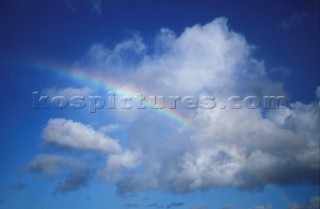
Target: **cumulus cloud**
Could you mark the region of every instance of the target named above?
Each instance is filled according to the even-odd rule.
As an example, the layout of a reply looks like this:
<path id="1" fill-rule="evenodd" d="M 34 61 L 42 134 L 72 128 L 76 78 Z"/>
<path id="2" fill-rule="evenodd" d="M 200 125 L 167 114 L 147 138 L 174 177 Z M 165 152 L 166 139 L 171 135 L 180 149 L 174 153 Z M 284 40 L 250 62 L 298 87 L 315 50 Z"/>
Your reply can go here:
<path id="1" fill-rule="evenodd" d="M 102 126 L 97 130 L 100 132 L 106 134 L 110 134 L 121 128 L 121 127 L 122 126 L 118 125 L 110 124 L 112 125 Z"/>
<path id="2" fill-rule="evenodd" d="M 114 114 L 120 118 L 125 117 L 128 141 L 123 148 L 116 141 L 105 135 L 103 128 L 99 131 L 79 122 L 63 119 L 50 119 L 42 133 L 45 141 L 60 147 L 108 153 L 105 168 L 98 170 L 103 180 L 115 182 L 119 194 L 123 194 L 149 190 L 162 190 L 179 193 L 231 186 L 244 189 L 261 189 L 267 184 L 285 185 L 305 182 L 319 184 L 319 138 L 320 112 L 318 102 L 307 104 L 298 101 L 292 103 L 285 109 L 209 109 L 198 109 L 187 111 L 179 107 L 175 111 L 189 121 L 189 125 L 176 124 L 153 111 L 141 111 L 131 110 L 122 115 L 123 110 L 115 110 Z M 244 36 L 231 30 L 225 18 L 219 18 L 209 23 L 188 27 L 179 35 L 168 29 L 161 29 L 152 46 L 147 46 L 141 37 L 137 36 L 118 44 L 113 48 L 108 48 L 100 44 L 94 44 L 90 49 L 85 59 L 76 62 L 75 70 L 83 69 L 83 73 L 111 78 L 120 86 L 143 90 L 152 95 L 212 95 L 222 100 L 233 95 L 247 96 L 254 95 L 258 97 L 272 95 L 287 95 L 281 82 L 274 82 L 270 80 L 263 60 L 255 59 L 251 52 L 256 48 L 249 44 Z M 54 167 L 43 169 L 50 174 L 55 172 Z M 108 72 L 104 69 L 114 69 Z"/>
<path id="3" fill-rule="evenodd" d="M 133 169 L 140 165 L 142 154 L 137 151 L 133 151 L 127 150 L 125 151 L 117 154 L 113 154 L 108 157 L 106 168 L 102 171 L 101 170 L 100 174 L 104 179 L 109 181 L 112 180 L 117 179 L 122 176 L 121 175 L 124 170 L 129 169 Z"/>
<path id="4" fill-rule="evenodd" d="M 90 127 L 79 122 L 75 122 L 71 120 L 67 120 L 62 118 L 58 118 L 54 119 L 50 119 L 47 124 L 42 133 L 42 136 L 45 142 L 55 145 L 60 147 L 73 149 L 78 150 L 87 150 L 105 152 L 116 152 L 120 151 L 120 147 L 117 141 Z"/>
<path id="5" fill-rule="evenodd" d="M 162 119 L 152 115 L 132 114 L 135 119 L 130 125 L 129 148 L 141 150 L 145 157 L 141 159 L 139 166 L 143 168 L 144 172 L 135 172 L 135 168 L 125 168 L 131 170 L 130 174 L 116 180 L 120 194 L 128 192 L 134 192 L 149 189 L 167 189 L 171 191 L 180 193 L 226 186 L 234 186 L 246 189 L 262 188 L 266 183 L 278 184 L 282 185 L 302 182 L 319 183 L 319 107 L 316 103 L 306 104 L 299 102 L 294 102 L 286 109 L 274 109 L 266 111 L 259 109 L 243 109 L 239 110 L 229 109 L 218 109 L 210 110 L 198 109 L 191 112 L 185 112 L 185 116 L 191 121 L 193 132 L 188 129 L 172 130 Z M 272 82 L 269 78 L 263 61 L 255 59 L 252 55 L 253 46 L 249 44 L 243 36 L 229 29 L 226 19 L 220 18 L 203 26 L 197 25 L 187 28 L 179 36 L 168 29 L 162 29 L 156 39 L 155 53 L 149 54 L 139 49 L 144 45 L 141 39 L 130 39 L 130 51 L 136 51 L 139 56 L 143 56 L 139 63 L 123 72 L 122 77 L 118 79 L 119 83 L 126 81 L 139 89 L 147 89 L 155 95 L 213 95 L 220 99 L 232 95 L 286 95 L 281 82 Z M 120 56 L 117 49 L 124 44 L 120 44 L 113 49 L 109 49 L 100 45 L 98 49 L 90 50 L 90 57 L 99 57 L 99 66 L 110 66 L 110 62 L 115 56 L 126 64 L 126 60 Z M 110 173 L 105 172 L 106 179 L 110 179 Z M 163 44 L 164 48 L 159 49 L 159 42 Z M 98 65 L 94 61 L 91 65 Z M 136 47 L 137 51 L 131 48 Z"/>

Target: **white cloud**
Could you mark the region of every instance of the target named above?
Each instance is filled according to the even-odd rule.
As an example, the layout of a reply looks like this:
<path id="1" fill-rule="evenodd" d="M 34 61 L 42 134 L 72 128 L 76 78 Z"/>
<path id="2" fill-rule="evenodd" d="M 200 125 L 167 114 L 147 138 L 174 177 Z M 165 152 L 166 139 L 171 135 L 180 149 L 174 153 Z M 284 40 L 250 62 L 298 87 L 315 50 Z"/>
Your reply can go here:
<path id="1" fill-rule="evenodd" d="M 136 118 L 129 128 L 135 131 L 128 136 L 132 147 L 141 149 L 145 156 L 140 165 L 145 169 L 144 173 L 133 171 L 118 182 L 118 188 L 121 193 L 151 189 L 165 188 L 175 192 L 186 192 L 224 186 L 236 186 L 250 189 L 264 186 L 264 182 L 253 176 L 259 175 L 274 184 L 284 184 L 304 182 L 318 183 L 319 161 L 319 108 L 316 103 L 306 104 L 295 102 L 287 109 L 269 110 L 266 115 L 261 109 L 252 110 L 244 109 L 239 110 L 225 109 L 206 110 L 200 109 L 193 111 L 188 117 L 192 118 L 193 132 L 170 130 L 165 134 L 160 132 L 168 127 L 162 120 L 156 117 L 135 114 L 127 115 Z M 249 45 L 243 36 L 230 30 L 227 25 L 226 19 L 221 18 L 202 26 L 198 25 L 188 28 L 179 36 L 167 29 L 162 29 L 156 40 L 156 53 L 145 56 L 133 70 L 123 71 L 122 79 L 118 79 L 121 84 L 124 79 L 140 89 L 145 89 L 158 95 L 192 95 L 207 94 L 222 98 L 232 95 L 286 95 L 281 82 L 270 82 L 263 62 L 256 59 L 250 54 L 253 47 Z M 117 45 L 114 50 L 101 48 L 109 53 L 99 63 L 105 66 L 109 65 L 108 60 L 117 54 Z M 140 38 L 137 43 L 129 46 L 143 45 Z M 158 50 L 159 42 L 166 46 Z M 140 179 L 148 179 L 147 184 Z M 118 56 L 125 64 L 126 60 Z M 91 50 L 90 56 L 95 57 Z"/>
<path id="2" fill-rule="evenodd" d="M 182 127 L 152 112 L 129 110 L 124 115 L 122 110 L 113 111 L 116 115 L 127 119 L 128 139 L 126 146 L 121 148 L 116 141 L 102 134 L 103 127 L 100 131 L 80 123 L 64 119 L 51 119 L 42 133 L 45 141 L 60 146 L 76 149 L 115 152 L 107 158 L 106 167 L 98 171 L 105 180 L 115 182 L 120 194 L 156 189 L 180 193 L 219 187 L 233 186 L 248 189 L 261 188 L 267 183 L 261 179 L 267 179 L 268 183 L 282 185 L 306 182 L 319 184 L 319 135 L 320 115 L 319 105 L 315 102 L 308 104 L 296 101 L 286 109 L 265 110 L 259 109 L 215 109 L 211 110 L 199 109 L 191 111 L 180 110 L 191 122 L 190 126 Z M 225 18 L 219 18 L 209 23 L 186 28 L 179 36 L 168 29 L 162 29 L 156 38 L 154 48 L 146 45 L 141 37 L 136 36 L 111 48 L 107 48 L 100 44 L 96 44 L 91 47 L 86 59 L 78 61 L 77 65 L 84 66 L 80 69 L 88 69 L 83 73 L 92 73 L 96 75 L 111 77 L 120 86 L 130 86 L 140 89 L 146 89 L 152 95 L 212 95 L 218 98 L 224 98 L 234 95 L 253 95 L 257 96 L 270 95 L 287 95 L 281 82 L 272 82 L 268 77 L 263 61 L 255 59 L 251 53 L 254 48 L 246 40 L 244 36 L 229 29 Z M 114 69 L 109 71 L 104 69 Z"/>
<path id="3" fill-rule="evenodd" d="M 86 97 L 90 96 L 90 94 L 94 91 L 88 87 L 80 88 L 71 87 L 60 89 L 55 88 L 57 87 L 51 87 L 53 88 L 44 89 L 42 92 L 42 94 L 50 97 L 57 96 L 63 96 L 67 98 L 70 98 L 74 96 L 79 96 Z"/>
<path id="4" fill-rule="evenodd" d="M 100 132 L 104 134 L 109 134 L 114 132 L 123 127 L 119 126 L 121 125 L 110 124 L 112 125 L 102 126 L 97 130 Z"/>
<path id="5" fill-rule="evenodd" d="M 121 177 L 122 173 L 124 170 L 133 169 L 137 167 L 141 163 L 141 159 L 142 157 L 141 153 L 137 151 L 125 150 L 124 152 L 117 154 L 113 154 L 108 157 L 106 168 L 102 171 L 100 172 L 100 176 L 106 180 L 109 181 L 117 179 Z"/>
<path id="6" fill-rule="evenodd" d="M 42 136 L 45 142 L 61 147 L 65 148 L 69 148 L 79 150 L 87 150 L 105 152 L 116 152 L 120 151 L 120 147 L 117 141 L 107 136 L 100 132 L 95 130 L 91 127 L 83 124 L 79 122 L 75 122 L 71 120 L 67 120 L 62 118 L 58 118 L 54 119 L 50 119 L 47 124 L 43 131 Z"/>
<path id="7" fill-rule="evenodd" d="M 234 186 L 251 189 L 264 186 L 263 182 L 253 176 L 260 175 L 268 179 L 271 184 L 284 184 L 304 182 L 318 183 L 319 161 L 319 108 L 316 103 L 306 104 L 295 102 L 287 109 L 272 110 L 265 113 L 260 109 L 253 110 L 243 109 L 208 110 L 198 109 L 192 112 L 186 112 L 187 117 L 192 118 L 193 131 L 183 129 L 178 132 L 172 129 L 157 116 L 140 114 L 133 110 L 124 114 L 122 110 L 115 113 L 127 118 L 134 117 L 128 128 L 133 130 L 129 136 L 130 143 L 128 149 L 140 149 L 144 154 L 140 166 L 144 168 L 144 172 L 135 172 L 135 167 L 130 174 L 116 180 L 120 193 L 162 188 L 177 192 L 185 192 L 227 186 Z M 108 69 L 116 63 L 122 63 L 117 69 L 120 76 L 116 80 L 125 86 L 129 84 L 140 89 L 146 89 L 154 95 L 212 95 L 223 98 L 233 95 L 287 95 L 281 82 L 273 82 L 269 80 L 263 61 L 255 59 L 250 53 L 254 47 L 247 43 L 243 35 L 234 32 L 229 29 L 225 18 L 219 18 L 203 26 L 197 25 L 187 28 L 178 36 L 168 29 L 162 29 L 155 40 L 155 53 L 147 54 L 142 38 L 135 37 L 116 46 L 112 50 L 97 44 L 90 49 L 86 69 L 91 69 L 96 65 Z M 129 51 L 139 58 L 137 63 L 127 59 L 125 51 Z M 130 67 L 123 71 L 123 66 Z M 104 172 L 107 177 L 109 172 Z"/>

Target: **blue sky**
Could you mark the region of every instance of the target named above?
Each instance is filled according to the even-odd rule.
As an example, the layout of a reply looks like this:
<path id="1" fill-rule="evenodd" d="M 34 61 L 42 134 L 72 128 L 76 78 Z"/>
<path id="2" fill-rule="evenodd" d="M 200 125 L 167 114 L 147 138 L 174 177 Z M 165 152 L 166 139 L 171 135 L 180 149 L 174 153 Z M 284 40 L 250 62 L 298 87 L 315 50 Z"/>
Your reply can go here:
<path id="1" fill-rule="evenodd" d="M 320 96 L 319 55 L 319 1 L 235 1 L 123 0 L 63 0 L 51 1 L 29 0 L 5 0 L 0 3 L 0 94 L 3 98 L 0 109 L 2 118 L 0 137 L 0 208 L 13 209 L 18 208 L 105 209 L 137 208 L 244 209 L 319 209 L 319 153 L 320 119 L 319 100 Z M 286 96 L 288 108 L 268 110 L 262 108 L 222 109 L 217 106 L 213 109 L 188 109 L 181 101 L 175 109 L 166 108 L 155 110 L 147 105 L 146 109 L 101 108 L 90 114 L 90 96 L 102 96 L 107 104 L 109 91 L 116 92 L 117 99 L 121 96 L 133 96 L 137 94 L 171 96 L 214 96 L 218 104 L 231 96 Z M 73 109 L 68 105 L 62 109 L 50 102 L 51 108 L 33 108 L 33 92 L 51 97 L 60 96 L 69 99 L 73 96 L 82 96 L 87 105 L 81 109 Z"/>

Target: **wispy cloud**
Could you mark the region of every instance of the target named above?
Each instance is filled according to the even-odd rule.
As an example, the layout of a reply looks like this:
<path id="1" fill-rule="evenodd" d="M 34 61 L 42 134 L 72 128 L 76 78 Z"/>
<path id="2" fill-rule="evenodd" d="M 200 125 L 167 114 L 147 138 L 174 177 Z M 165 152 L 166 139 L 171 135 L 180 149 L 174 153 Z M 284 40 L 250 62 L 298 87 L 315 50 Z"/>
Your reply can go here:
<path id="1" fill-rule="evenodd" d="M 126 203 L 128 204 L 124 204 L 123 207 L 126 208 L 137 208 L 140 206 L 138 204 L 130 203 Z"/>
<path id="2" fill-rule="evenodd" d="M 168 204 L 166 208 L 168 209 L 182 206 L 186 204 L 187 203 L 181 202 L 173 202 L 169 204 Z"/>
<path id="3" fill-rule="evenodd" d="M 70 191 L 74 191 L 79 189 L 87 185 L 89 180 L 90 175 L 88 170 L 76 170 L 66 175 L 64 181 L 59 183 L 58 184 L 54 192 L 55 195 L 60 193 L 64 193 Z"/>
<path id="4" fill-rule="evenodd" d="M 272 205 L 270 204 L 265 205 L 255 206 L 254 209 L 272 209 Z"/>
<path id="5" fill-rule="evenodd" d="M 58 0 L 60 1 L 56 1 L 59 3 L 67 9 L 71 11 L 76 12 L 79 10 L 85 10 L 89 12 L 91 12 L 97 15 L 100 15 L 103 11 L 105 7 L 109 5 L 116 4 L 122 1 L 123 0 L 84 0 L 80 1 L 76 0 Z M 10 3 L 17 8 L 22 11 L 28 9 L 28 6 L 35 3 L 39 3 L 42 1 L 40 0 L 11 0 Z"/>
<path id="6" fill-rule="evenodd" d="M 228 203 L 224 205 L 223 205 L 221 209 L 230 209 L 234 207 L 234 204 L 232 203 Z"/>
<path id="7" fill-rule="evenodd" d="M 212 207 L 209 205 L 195 205 L 190 208 L 192 209 L 208 209 Z"/>
<path id="8" fill-rule="evenodd" d="M 277 22 L 277 26 L 282 29 L 282 30 L 287 31 L 291 29 L 298 28 L 304 28 L 308 27 L 317 28 L 319 27 L 319 13 L 317 12 L 312 13 L 310 12 L 304 11 L 306 12 L 296 13 L 292 15 L 287 19 L 282 20 Z"/>
<path id="9" fill-rule="evenodd" d="M 146 205 L 147 208 L 158 208 L 163 206 L 161 205 L 160 205 L 157 203 L 154 203 Z"/>
<path id="10" fill-rule="evenodd" d="M 66 157 L 58 155 L 50 155 L 45 154 L 37 156 L 29 163 L 28 168 L 29 172 L 34 172 L 44 177 L 49 178 L 53 177 L 59 174 L 63 168 L 72 168 L 77 169 L 86 167 L 85 166 L 85 164 L 75 159 L 70 157 Z"/>
<path id="11" fill-rule="evenodd" d="M 70 157 L 66 157 L 57 155 L 39 155 L 34 159 L 30 162 L 27 169 L 31 172 L 35 173 L 42 177 L 51 180 L 61 179 L 57 184 L 53 194 L 56 195 L 60 193 L 64 193 L 70 191 L 74 191 L 79 189 L 87 185 L 90 175 L 89 166 L 85 163 Z"/>
<path id="12" fill-rule="evenodd" d="M 16 190 L 21 190 L 27 187 L 27 185 L 25 183 L 21 182 L 17 182 L 17 183 L 12 184 L 11 183 L 10 188 Z"/>
<path id="13" fill-rule="evenodd" d="M 315 196 L 315 197 L 310 198 L 306 204 L 302 205 L 296 202 L 291 203 L 288 208 L 289 209 L 319 209 L 320 207 L 320 198 L 319 196 Z"/>

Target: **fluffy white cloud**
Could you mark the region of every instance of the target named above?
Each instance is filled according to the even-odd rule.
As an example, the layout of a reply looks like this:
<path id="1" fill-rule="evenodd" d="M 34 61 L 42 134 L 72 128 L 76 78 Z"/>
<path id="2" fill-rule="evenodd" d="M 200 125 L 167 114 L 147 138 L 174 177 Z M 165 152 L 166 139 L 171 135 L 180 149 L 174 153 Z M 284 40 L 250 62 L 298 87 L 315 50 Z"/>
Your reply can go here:
<path id="1" fill-rule="evenodd" d="M 117 181 L 120 193 L 131 192 L 149 189 L 168 189 L 175 192 L 186 192 L 224 186 L 234 186 L 250 189 L 263 187 L 266 179 L 269 183 L 278 184 L 287 184 L 303 182 L 319 183 L 319 139 L 319 107 L 316 103 L 306 104 L 297 102 L 290 105 L 288 109 L 263 110 L 259 109 L 221 109 L 208 110 L 200 109 L 188 112 L 181 110 L 191 120 L 192 130 L 184 128 L 177 131 L 157 116 L 133 113 L 125 116 L 136 118 L 128 127 L 131 131 L 129 136 L 129 149 L 140 149 L 144 154 L 140 164 L 145 172 L 136 172 L 132 168 L 130 174 Z M 143 89 L 147 89 L 155 95 L 213 95 L 219 98 L 235 95 L 253 95 L 257 96 L 270 95 L 287 95 L 280 82 L 272 82 L 269 78 L 263 62 L 256 59 L 250 54 L 254 47 L 249 44 L 242 35 L 234 32 L 228 28 L 226 19 L 220 18 L 203 26 L 197 25 L 187 28 L 178 36 L 168 29 L 162 29 L 156 38 L 155 53 L 148 54 L 140 49 L 145 47 L 141 39 L 130 39 L 130 50 L 136 52 L 140 60 L 138 64 L 129 66 L 117 80 L 124 85 L 131 85 Z M 127 63 L 126 57 L 119 57 L 118 48 L 125 44 L 121 43 L 113 49 L 108 49 L 100 46 L 100 50 L 90 51 L 90 57 L 99 57 L 98 64 L 107 68 L 115 57 L 123 63 Z M 103 172 L 108 180 L 108 172 Z M 136 40 L 136 44 L 131 43 Z"/>
<path id="2" fill-rule="evenodd" d="M 98 171 L 104 180 L 116 182 L 119 194 L 155 189 L 167 190 L 180 193 L 217 187 L 234 186 L 247 189 L 262 188 L 266 183 L 284 185 L 305 182 L 319 184 L 319 141 L 320 111 L 317 102 L 306 104 L 296 101 L 286 109 L 265 110 L 261 109 L 197 109 L 188 111 L 177 108 L 190 122 L 190 126 L 182 126 L 157 115 L 151 110 L 140 111 L 134 110 L 127 111 L 119 110 L 113 111 L 117 115 L 131 119 L 126 125 L 128 136 L 126 147 L 121 148 L 117 142 L 103 134 L 104 128 L 99 131 L 78 122 L 64 119 L 51 119 L 43 131 L 44 140 L 58 146 L 76 149 L 99 151 L 108 153 L 117 152 L 108 156 L 105 168 Z M 111 78 L 124 87 L 131 86 L 154 95 L 211 95 L 223 99 L 233 95 L 248 96 L 287 95 L 281 82 L 274 82 L 270 80 L 263 61 L 255 59 L 251 53 L 254 48 L 246 40 L 244 36 L 229 29 L 225 18 L 219 18 L 209 23 L 186 28 L 179 36 L 169 29 L 162 29 L 156 38 L 154 46 L 146 46 L 141 38 L 136 36 L 117 45 L 112 50 L 100 44 L 93 44 L 85 60 L 76 62 L 84 72 Z"/>
<path id="3" fill-rule="evenodd" d="M 121 149 L 117 141 L 90 127 L 79 122 L 75 122 L 71 120 L 67 120 L 62 118 L 57 118 L 55 119 L 50 119 L 47 124 L 43 131 L 42 136 L 45 142 L 61 147 L 65 148 L 69 148 L 79 150 L 87 150 L 105 152 L 117 152 Z"/>
<path id="4" fill-rule="evenodd" d="M 124 152 L 116 154 L 113 154 L 108 157 L 106 168 L 102 171 L 101 170 L 100 174 L 105 180 L 109 181 L 117 179 L 121 177 L 123 171 L 127 169 L 132 169 L 136 168 L 140 164 L 142 156 L 140 152 L 136 151 L 125 150 Z"/>

